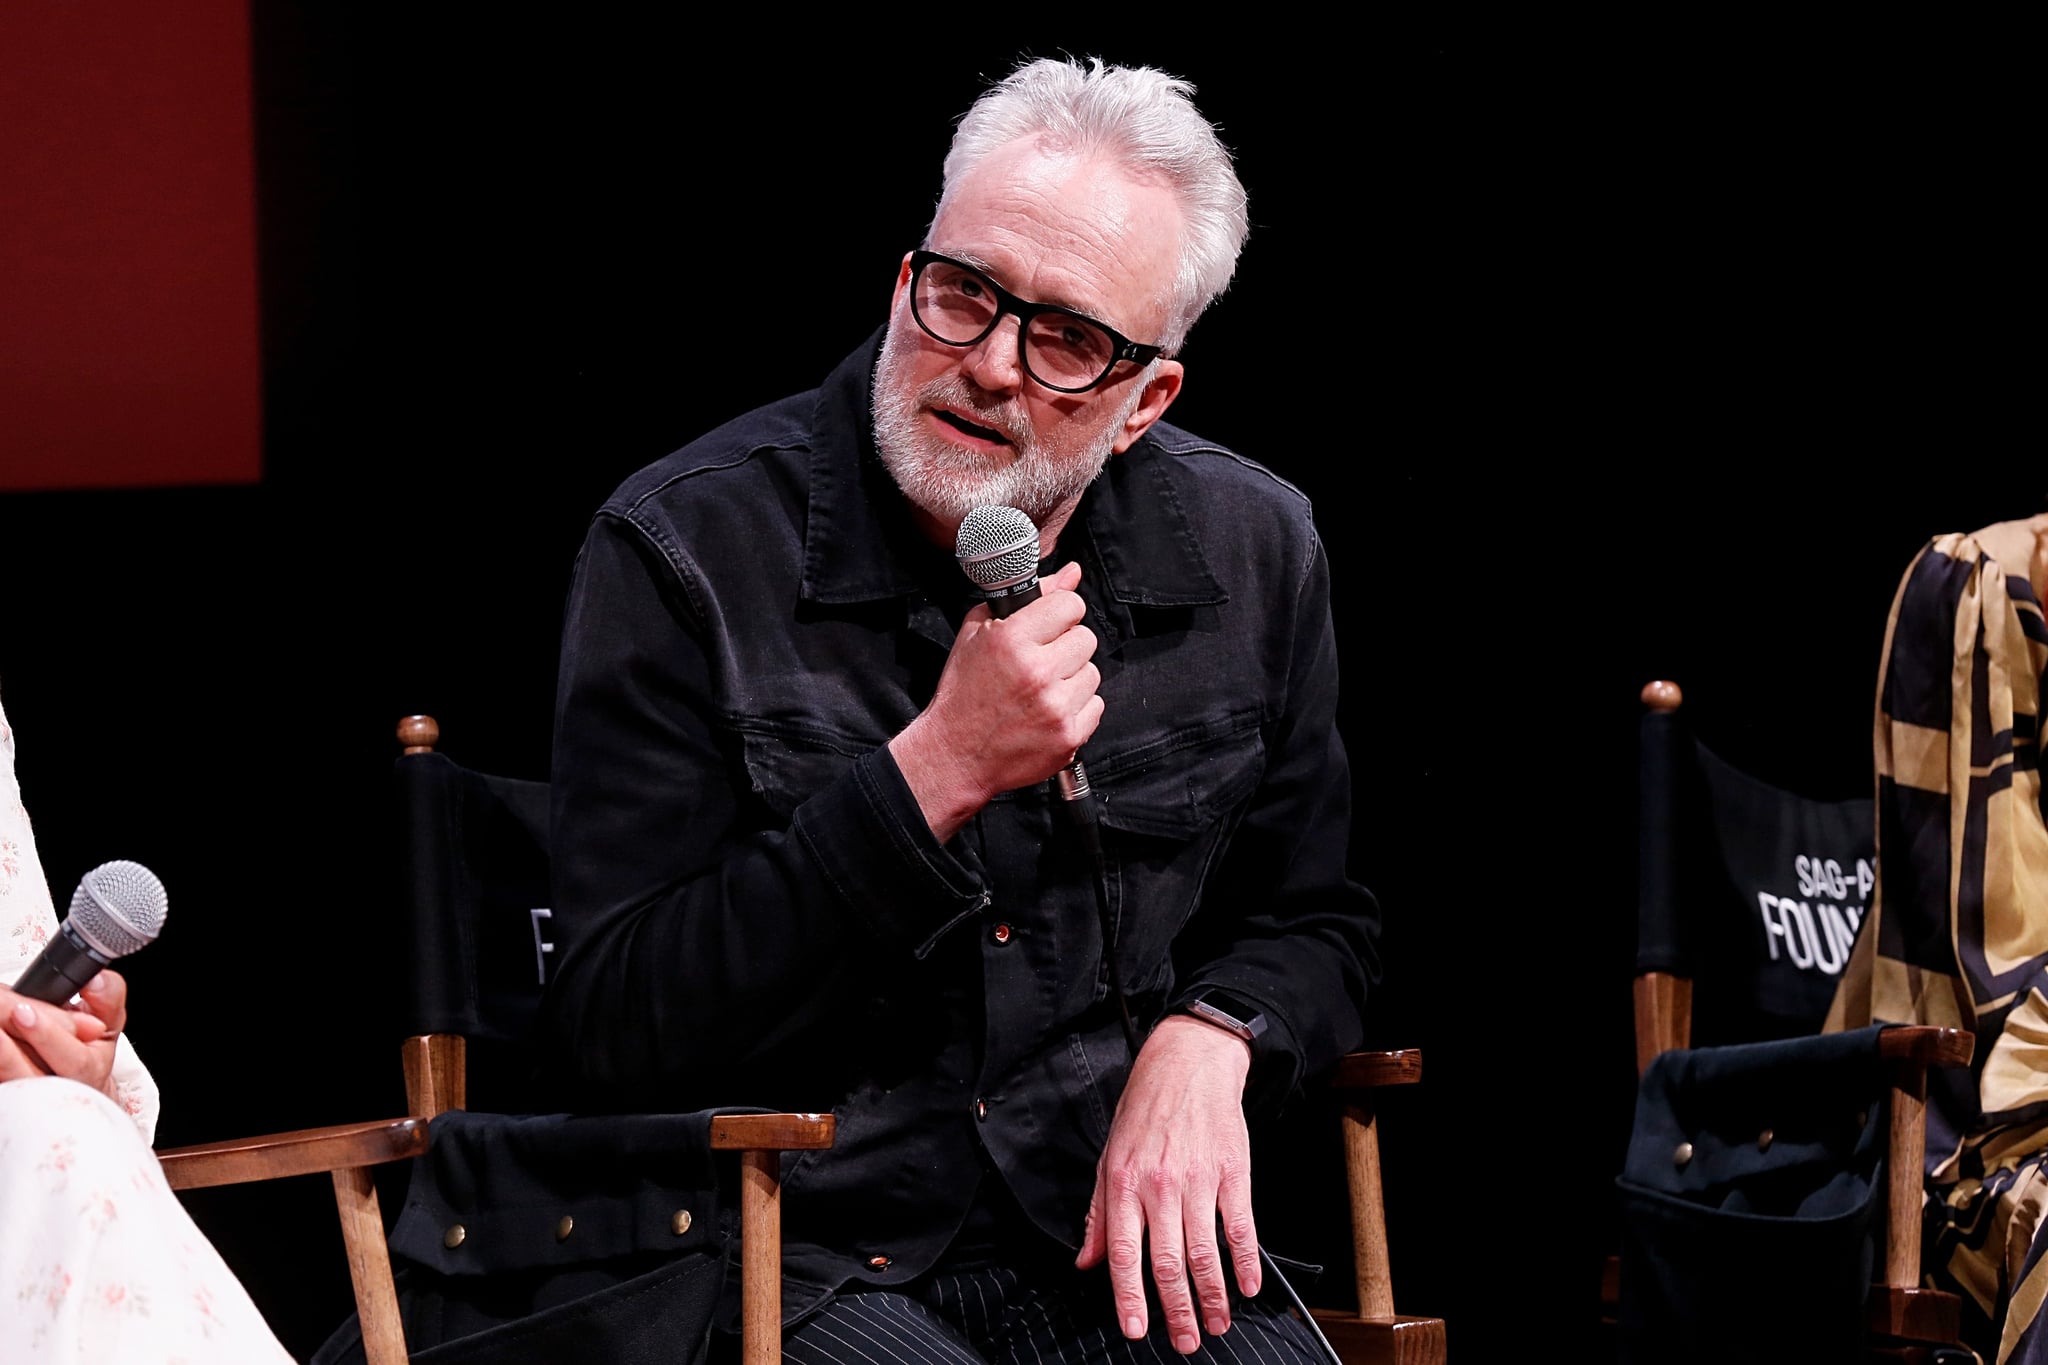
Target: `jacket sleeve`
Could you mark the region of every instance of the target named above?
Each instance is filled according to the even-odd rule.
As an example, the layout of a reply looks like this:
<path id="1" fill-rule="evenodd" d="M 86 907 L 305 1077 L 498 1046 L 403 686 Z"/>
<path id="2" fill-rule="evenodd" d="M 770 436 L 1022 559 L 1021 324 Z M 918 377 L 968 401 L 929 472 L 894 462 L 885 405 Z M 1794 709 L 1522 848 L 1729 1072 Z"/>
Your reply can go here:
<path id="1" fill-rule="evenodd" d="M 1330 575 L 1320 542 L 1313 536 L 1293 605 L 1284 707 L 1265 728 L 1267 770 L 1197 912 L 1176 947 L 1176 1005 L 1214 987 L 1262 1007 L 1269 1025 L 1255 1048 L 1246 1107 L 1270 1113 L 1297 1092 L 1304 1078 L 1330 1068 L 1362 1040 L 1366 994 L 1380 979 L 1378 904 L 1349 874 L 1351 773 L 1337 724 L 1338 658 L 1330 605 Z"/>
<path id="2" fill-rule="evenodd" d="M 964 849 L 939 847 L 885 747 L 845 756 L 844 769 L 783 817 L 751 789 L 736 727 L 720 710 L 710 622 L 718 606 L 693 565 L 627 519 L 600 515 L 579 553 L 565 610 L 551 766 L 551 853 L 558 965 L 543 1008 L 543 1072 L 577 1104 L 672 1108 L 700 1103 L 802 1105 L 819 1087 L 806 1084 L 845 1036 L 846 1012 L 919 959 L 945 928 L 981 905 L 981 880 Z M 771 1059 L 784 1090 L 763 1094 L 749 1081 Z"/>

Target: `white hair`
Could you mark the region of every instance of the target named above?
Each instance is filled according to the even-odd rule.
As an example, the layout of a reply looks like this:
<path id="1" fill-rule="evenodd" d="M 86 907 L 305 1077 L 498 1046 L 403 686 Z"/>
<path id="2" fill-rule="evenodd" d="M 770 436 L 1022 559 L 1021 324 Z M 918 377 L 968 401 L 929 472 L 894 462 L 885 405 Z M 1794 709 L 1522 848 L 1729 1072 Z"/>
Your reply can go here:
<path id="1" fill-rule="evenodd" d="M 1046 58 L 1026 61 L 977 99 L 959 122 L 945 161 L 938 211 L 941 215 L 963 177 L 997 150 L 1022 137 L 1044 137 L 1055 149 L 1110 154 L 1130 169 L 1159 176 L 1170 186 L 1182 211 L 1183 227 L 1163 346 L 1168 356 L 1179 350 L 1195 320 L 1228 286 L 1249 228 L 1246 197 L 1226 145 L 1193 103 L 1193 84 L 1152 67 L 1113 66 L 1102 61 Z"/>

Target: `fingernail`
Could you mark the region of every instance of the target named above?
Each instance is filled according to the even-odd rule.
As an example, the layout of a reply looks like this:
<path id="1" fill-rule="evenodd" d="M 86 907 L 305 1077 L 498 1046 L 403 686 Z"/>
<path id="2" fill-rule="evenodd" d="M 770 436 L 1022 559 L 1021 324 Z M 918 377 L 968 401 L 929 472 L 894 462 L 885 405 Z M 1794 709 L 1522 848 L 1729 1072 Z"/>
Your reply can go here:
<path id="1" fill-rule="evenodd" d="M 32 1028 L 36 1022 L 36 1013 L 32 1007 L 23 1001 L 15 1005 L 12 1012 L 15 1023 L 21 1028 Z"/>
<path id="2" fill-rule="evenodd" d="M 1194 1335 L 1176 1336 L 1173 1343 L 1174 1350 L 1184 1355 L 1193 1354 L 1199 1347 L 1199 1340 Z"/>
<path id="3" fill-rule="evenodd" d="M 1145 1327 L 1142 1319 L 1134 1315 L 1126 1318 L 1124 1322 L 1124 1331 L 1127 1338 L 1134 1340 L 1142 1338 L 1145 1334 Z"/>
<path id="4" fill-rule="evenodd" d="M 108 988 L 109 983 L 107 975 L 104 971 L 97 974 L 86 983 L 85 991 L 89 993 L 99 993 Z"/>
<path id="5" fill-rule="evenodd" d="M 1227 1320 L 1212 1316 L 1205 1320 L 1206 1329 L 1211 1335 L 1220 1336 L 1227 1332 L 1229 1324 Z"/>

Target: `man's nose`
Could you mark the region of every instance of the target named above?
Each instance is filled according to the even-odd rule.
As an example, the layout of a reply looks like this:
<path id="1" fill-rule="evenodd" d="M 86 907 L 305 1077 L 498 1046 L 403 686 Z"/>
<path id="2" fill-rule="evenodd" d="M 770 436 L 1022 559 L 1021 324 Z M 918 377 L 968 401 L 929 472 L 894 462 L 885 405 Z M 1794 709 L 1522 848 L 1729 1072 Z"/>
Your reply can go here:
<path id="1" fill-rule="evenodd" d="M 1025 378 L 1021 350 L 1022 344 L 1021 325 L 1016 318 L 1004 315 L 982 339 L 969 349 L 965 367 L 970 378 L 980 387 L 991 392 L 1007 393 L 1019 390 Z"/>

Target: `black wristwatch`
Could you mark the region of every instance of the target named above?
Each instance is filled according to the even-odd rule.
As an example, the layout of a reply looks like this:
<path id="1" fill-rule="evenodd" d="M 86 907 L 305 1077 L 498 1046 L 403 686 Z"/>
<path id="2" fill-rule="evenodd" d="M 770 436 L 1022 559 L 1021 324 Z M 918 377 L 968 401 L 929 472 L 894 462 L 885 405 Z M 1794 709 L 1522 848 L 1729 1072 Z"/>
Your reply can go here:
<path id="1" fill-rule="evenodd" d="M 1222 990 L 1209 988 L 1178 1006 L 1179 1012 L 1188 1013 L 1235 1034 L 1249 1044 L 1256 1046 L 1257 1040 L 1267 1029 L 1267 1021 L 1263 1012 L 1251 1003 Z"/>

